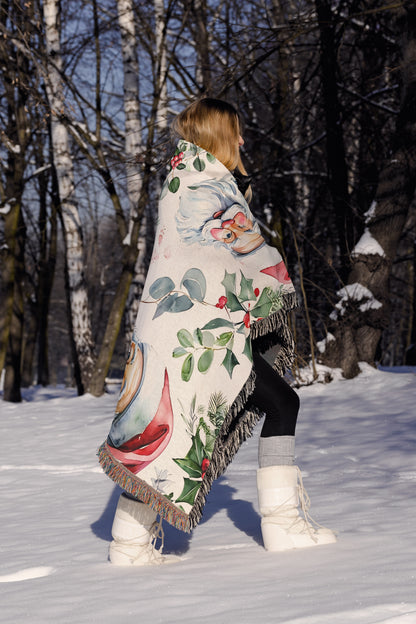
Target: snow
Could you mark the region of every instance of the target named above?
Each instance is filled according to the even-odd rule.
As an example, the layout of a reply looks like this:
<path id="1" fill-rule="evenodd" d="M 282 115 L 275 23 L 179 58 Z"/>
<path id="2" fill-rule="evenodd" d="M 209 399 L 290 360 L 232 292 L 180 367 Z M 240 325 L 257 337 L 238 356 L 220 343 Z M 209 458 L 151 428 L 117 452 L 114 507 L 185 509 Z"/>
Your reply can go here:
<path id="1" fill-rule="evenodd" d="M 385 253 L 382 247 L 374 237 L 373 237 L 368 228 L 365 228 L 364 232 L 352 251 L 352 257 L 362 254 L 363 255 L 376 255 L 385 256 Z"/>
<path id="2" fill-rule="evenodd" d="M 300 388 L 301 410 L 297 432 L 297 461 L 303 471 L 304 483 L 312 500 L 311 515 L 319 522 L 338 530 L 337 544 L 281 553 L 268 553 L 262 548 L 255 482 L 259 428 L 243 446 L 225 474 L 214 484 L 200 525 L 189 536 L 165 525 L 165 552 L 180 554 L 181 561 L 165 566 L 120 569 L 107 562 L 111 523 L 120 490 L 101 472 L 94 453 L 108 431 L 117 398 L 114 393 L 97 399 L 89 395 L 77 398 L 73 390 L 62 388 L 32 388 L 24 391 L 25 400 L 22 404 L 1 403 L 0 471 L 2 527 L 0 551 L 1 623 L 60 624 L 105 624 L 139 622 L 143 624 L 209 624 L 416 624 L 416 544 L 414 528 L 415 458 L 416 427 L 414 406 L 416 367 L 397 372 L 376 370 L 364 364 L 360 375 L 352 380 L 339 380 Z"/>
<path id="3" fill-rule="evenodd" d="M 326 350 L 328 342 L 334 341 L 335 337 L 332 333 L 328 332 L 325 337 L 325 338 L 320 341 L 318 341 L 316 345 L 319 352 L 322 353 Z"/>
<path id="4" fill-rule="evenodd" d="M 8 203 L 4 204 L 0 209 L 0 214 L 4 214 L 4 215 L 9 213 L 11 209 L 11 205 Z"/>
<path id="5" fill-rule="evenodd" d="M 360 301 L 364 299 L 363 303 L 359 305 L 359 309 L 363 312 L 367 311 L 370 309 L 377 309 L 382 307 L 382 303 L 375 299 L 375 298 L 370 290 L 361 284 L 356 282 L 345 286 L 336 293 L 340 299 L 335 306 L 336 310 L 330 313 L 330 319 L 336 320 L 338 316 L 337 309 L 342 317 L 345 312 L 345 303 L 349 300 L 353 300 Z"/>
<path id="6" fill-rule="evenodd" d="M 375 201 L 373 201 L 370 206 L 370 207 L 366 213 L 364 213 L 365 222 L 368 223 L 369 223 L 374 216 L 376 211 L 377 206 L 377 202 Z"/>

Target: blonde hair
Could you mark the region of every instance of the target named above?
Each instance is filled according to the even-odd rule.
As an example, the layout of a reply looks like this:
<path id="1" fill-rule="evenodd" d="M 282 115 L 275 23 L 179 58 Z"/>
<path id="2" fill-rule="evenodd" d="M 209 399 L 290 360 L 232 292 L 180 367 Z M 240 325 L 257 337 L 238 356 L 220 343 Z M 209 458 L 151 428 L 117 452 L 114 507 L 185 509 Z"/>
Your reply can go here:
<path id="1" fill-rule="evenodd" d="M 239 116 L 235 107 L 226 101 L 205 97 L 188 105 L 175 119 L 172 126 L 173 131 L 182 138 L 201 147 L 214 156 L 231 171 L 237 169 L 242 175 L 248 175 L 241 159 L 239 147 L 239 138 L 241 133 Z"/>

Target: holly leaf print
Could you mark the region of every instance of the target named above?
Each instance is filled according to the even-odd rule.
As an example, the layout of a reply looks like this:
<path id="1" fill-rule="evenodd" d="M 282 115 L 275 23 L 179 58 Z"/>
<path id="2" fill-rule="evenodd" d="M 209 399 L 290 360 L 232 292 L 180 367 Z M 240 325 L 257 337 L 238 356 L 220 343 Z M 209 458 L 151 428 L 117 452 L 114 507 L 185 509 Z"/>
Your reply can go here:
<path id="1" fill-rule="evenodd" d="M 227 327 L 232 328 L 234 327 L 234 323 L 226 319 L 220 318 L 215 318 L 210 321 L 205 325 L 201 328 L 204 330 L 215 329 L 221 327 Z"/>
<path id="2" fill-rule="evenodd" d="M 251 315 L 256 318 L 262 317 L 263 318 L 268 316 L 270 312 L 273 302 L 272 291 L 269 287 L 265 287 L 262 292 L 256 304 L 250 311 Z"/>
<path id="3" fill-rule="evenodd" d="M 226 292 L 226 296 L 227 300 L 226 307 L 232 312 L 244 309 L 242 305 L 238 299 L 236 293 L 236 274 L 225 271 L 225 276 L 221 283 L 222 283 L 224 287 Z"/>
<path id="4" fill-rule="evenodd" d="M 232 377 L 233 371 L 235 367 L 235 366 L 239 364 L 239 362 L 232 350 L 227 348 L 226 350 L 226 354 L 223 361 L 222 360 L 222 364 L 226 369 L 230 377 L 231 379 Z"/>
<path id="5" fill-rule="evenodd" d="M 229 292 L 235 293 L 236 291 L 236 274 L 234 273 L 229 273 L 226 271 L 223 279 L 221 283 L 224 285 L 227 295 L 227 297 Z"/>
<path id="6" fill-rule="evenodd" d="M 182 492 L 176 500 L 176 503 L 181 502 L 187 503 L 193 505 L 201 484 L 201 481 L 196 481 L 188 478 L 184 478 L 184 484 Z"/>
<path id="7" fill-rule="evenodd" d="M 250 336 L 247 336 L 245 342 L 243 353 L 249 360 L 251 362 L 253 361 L 252 352 L 252 346 Z"/>
<path id="8" fill-rule="evenodd" d="M 204 445 L 202 441 L 198 430 L 197 432 L 192 438 L 192 445 L 186 456 L 189 459 L 201 467 L 202 462 L 205 457 Z"/>
<path id="9" fill-rule="evenodd" d="M 253 284 L 253 279 L 246 279 L 243 273 L 241 273 L 240 292 L 239 297 L 238 297 L 240 301 L 249 301 L 256 300 L 256 298 L 252 284 Z"/>
<path id="10" fill-rule="evenodd" d="M 195 462 L 189 458 L 185 458 L 183 459 L 174 459 L 173 461 L 192 478 L 202 478 L 202 470 L 201 465 L 199 465 Z"/>

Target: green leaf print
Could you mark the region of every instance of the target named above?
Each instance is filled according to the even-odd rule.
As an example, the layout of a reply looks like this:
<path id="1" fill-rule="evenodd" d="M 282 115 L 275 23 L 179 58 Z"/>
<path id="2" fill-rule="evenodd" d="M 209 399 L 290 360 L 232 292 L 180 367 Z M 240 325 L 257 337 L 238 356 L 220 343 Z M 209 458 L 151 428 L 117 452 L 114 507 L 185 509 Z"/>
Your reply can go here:
<path id="1" fill-rule="evenodd" d="M 179 177 L 175 176 L 176 177 L 173 177 L 168 186 L 168 190 L 173 193 L 176 193 L 178 190 L 180 186 L 180 181 Z"/>
<path id="2" fill-rule="evenodd" d="M 231 349 L 226 349 L 226 354 L 222 363 L 222 364 L 226 369 L 230 377 L 231 378 L 232 378 L 232 374 L 235 367 L 235 366 L 239 364 L 239 362 L 235 355 Z"/>
<path id="3" fill-rule="evenodd" d="M 233 336 L 233 332 L 223 332 L 217 338 L 215 342 L 216 345 L 221 346 L 225 346 L 230 340 Z"/>
<path id="4" fill-rule="evenodd" d="M 209 432 L 206 433 L 205 449 L 206 453 L 210 459 L 212 457 L 212 453 L 215 445 L 216 439 L 216 435 Z"/>
<path id="5" fill-rule="evenodd" d="M 172 293 L 160 301 L 157 306 L 154 314 L 152 319 L 155 319 L 164 313 L 170 311 L 174 304 L 174 303 L 178 297 L 178 293 Z"/>
<path id="6" fill-rule="evenodd" d="M 228 297 L 228 292 L 232 292 L 235 293 L 236 291 L 236 274 L 234 273 L 229 273 L 226 271 L 223 279 L 221 283 L 224 285 Z"/>
<path id="7" fill-rule="evenodd" d="M 251 363 L 253 360 L 252 353 L 252 349 L 251 340 L 250 336 L 247 336 L 245 342 L 243 353 L 249 360 Z"/>
<path id="8" fill-rule="evenodd" d="M 227 292 L 227 306 L 228 310 L 232 312 L 240 310 L 244 310 L 243 306 L 240 302 L 235 294 L 231 292 Z"/>
<path id="9" fill-rule="evenodd" d="M 226 305 L 228 309 L 232 312 L 244 309 L 244 308 L 238 299 L 236 293 L 236 274 L 225 271 L 225 275 L 223 281 L 221 282 L 225 288 L 227 301 Z"/>
<path id="10" fill-rule="evenodd" d="M 165 296 L 175 288 L 175 285 L 171 278 L 167 277 L 162 277 L 155 280 L 152 284 L 149 289 L 149 293 L 151 297 L 155 299 L 159 299 Z"/>
<path id="11" fill-rule="evenodd" d="M 210 321 L 201 328 L 204 330 L 215 329 L 221 327 L 225 327 L 234 328 L 234 323 L 226 319 L 220 318 L 215 318 Z"/>
<path id="12" fill-rule="evenodd" d="M 173 461 L 192 478 L 201 478 L 202 472 L 201 465 L 199 465 L 188 457 L 183 459 L 174 459 Z"/>
<path id="13" fill-rule="evenodd" d="M 206 155 L 207 159 L 210 163 L 214 163 L 216 160 L 215 155 L 214 157 L 211 153 L 207 152 Z"/>
<path id="14" fill-rule="evenodd" d="M 212 349 L 208 349 L 203 352 L 198 361 L 197 367 L 198 367 L 199 372 L 204 373 L 206 373 L 209 369 L 212 363 L 214 355 L 214 351 Z"/>
<path id="15" fill-rule="evenodd" d="M 176 499 L 176 503 L 181 502 L 187 503 L 193 506 L 197 494 L 201 485 L 201 481 L 196 481 L 188 478 L 184 478 L 184 486 L 182 491 L 178 498 Z"/>
<path id="16" fill-rule="evenodd" d="M 187 382 L 191 378 L 194 367 L 194 358 L 193 354 L 188 354 L 188 355 L 183 363 L 181 371 L 181 376 L 182 380 Z"/>
<path id="17" fill-rule="evenodd" d="M 173 313 L 177 313 L 185 311 L 189 309 L 194 305 L 192 301 L 185 295 L 180 295 L 173 301 L 171 306 L 169 310 L 168 311 Z"/>
<path id="18" fill-rule="evenodd" d="M 194 330 L 193 335 L 195 342 L 199 343 L 202 347 L 203 341 L 203 336 L 202 332 L 200 328 L 198 328 Z"/>
<path id="19" fill-rule="evenodd" d="M 268 316 L 272 307 L 273 302 L 272 293 L 273 291 L 267 287 L 263 289 L 263 290 L 256 304 L 250 312 L 254 318 L 263 318 Z"/>
<path id="20" fill-rule="evenodd" d="M 181 357 L 187 354 L 188 352 L 187 350 L 182 347 L 177 347 L 173 350 L 172 355 L 175 358 Z"/>
<path id="21" fill-rule="evenodd" d="M 177 332 L 177 337 L 178 339 L 180 344 L 184 347 L 193 347 L 194 345 L 193 339 L 191 334 L 188 330 L 184 329 L 182 329 Z"/>
<path id="22" fill-rule="evenodd" d="M 206 280 L 204 275 L 200 269 L 196 268 L 190 268 L 185 274 L 180 285 L 185 287 L 188 292 L 190 297 L 200 302 L 203 302 L 206 292 Z"/>
<path id="23" fill-rule="evenodd" d="M 243 273 L 241 273 L 240 292 L 239 297 L 238 297 L 240 301 L 249 301 L 256 300 L 256 298 L 252 284 L 254 279 L 246 279 Z"/>
<path id="24" fill-rule="evenodd" d="M 215 335 L 208 331 L 203 331 L 202 334 L 202 345 L 205 347 L 210 348 L 214 346 L 215 340 Z"/>
<path id="25" fill-rule="evenodd" d="M 206 166 L 204 161 L 198 156 L 197 156 L 192 163 L 194 168 L 198 171 L 201 172 L 205 169 Z"/>

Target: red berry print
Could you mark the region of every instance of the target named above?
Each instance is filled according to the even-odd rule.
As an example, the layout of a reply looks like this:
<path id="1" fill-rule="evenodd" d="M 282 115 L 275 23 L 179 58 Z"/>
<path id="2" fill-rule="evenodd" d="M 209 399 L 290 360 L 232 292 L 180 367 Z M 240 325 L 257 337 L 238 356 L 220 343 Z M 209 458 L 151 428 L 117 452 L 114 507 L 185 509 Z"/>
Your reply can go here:
<path id="1" fill-rule="evenodd" d="M 221 296 L 218 301 L 216 305 L 216 307 L 222 309 L 226 306 L 227 302 L 227 297 L 223 296 Z"/>
<path id="2" fill-rule="evenodd" d="M 255 288 L 254 291 L 255 296 L 258 297 L 260 292 L 258 288 Z"/>
<path id="3" fill-rule="evenodd" d="M 177 155 L 173 156 L 170 162 L 172 169 L 174 169 L 179 165 L 183 158 L 184 154 L 184 152 L 181 152 Z"/>
<path id="4" fill-rule="evenodd" d="M 206 458 L 204 458 L 202 462 L 201 468 L 202 474 L 202 478 L 204 478 L 206 471 L 208 468 L 210 464 L 210 460 Z"/>
<path id="5" fill-rule="evenodd" d="M 250 314 L 251 313 L 247 312 L 246 313 L 244 316 L 243 321 L 246 328 L 249 328 L 250 326 Z"/>

